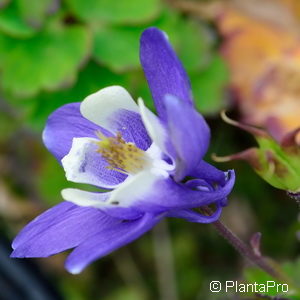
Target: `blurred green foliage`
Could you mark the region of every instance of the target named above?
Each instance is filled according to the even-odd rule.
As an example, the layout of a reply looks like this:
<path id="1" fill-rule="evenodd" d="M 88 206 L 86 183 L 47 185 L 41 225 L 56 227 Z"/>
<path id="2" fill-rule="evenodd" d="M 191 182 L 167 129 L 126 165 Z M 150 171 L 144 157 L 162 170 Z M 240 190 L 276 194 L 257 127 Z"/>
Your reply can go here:
<path id="1" fill-rule="evenodd" d="M 265 295 L 276 297 L 287 297 L 292 300 L 300 300 L 300 284 L 299 280 L 300 272 L 300 260 L 299 258 L 293 262 L 287 262 L 283 263 L 280 267 L 283 272 L 284 276 L 287 277 L 287 280 L 275 280 L 269 275 L 256 268 L 249 268 L 245 270 L 245 277 L 246 283 L 251 283 L 264 284 L 268 281 L 274 281 L 278 284 L 288 284 L 288 293 L 282 293 L 278 294 L 276 288 L 271 288 L 266 291 Z"/>
<path id="2" fill-rule="evenodd" d="M 9 200 L 6 209 L 2 210 L 0 216 L 8 229 L 4 233 L 11 239 L 23 225 L 41 211 L 61 201 L 60 191 L 71 184 L 66 181 L 62 168 L 42 146 L 41 133 L 48 116 L 53 110 L 66 103 L 82 101 L 86 96 L 106 86 L 119 84 L 123 86 L 136 98 L 141 96 L 152 110 L 154 105 L 139 63 L 139 36 L 146 27 L 156 26 L 166 31 L 190 76 L 197 108 L 208 117 L 213 133 L 211 152 L 228 153 L 243 149 L 247 141 L 216 119 L 218 112 L 228 104 L 226 89 L 229 75 L 226 63 L 217 50 L 219 38 L 212 25 L 184 14 L 160 0 L 89 0 L 42 0 L 0 0 L 0 191 L 3 183 Z M 64 254 L 59 255 L 47 264 L 46 260 L 40 261 L 45 271 L 55 278 L 54 283 L 65 299 L 83 300 L 88 299 L 112 300 L 156 299 L 159 294 L 153 256 L 152 235 L 148 234 L 136 243 L 127 247 L 129 255 L 122 255 L 122 250 L 117 252 L 125 264 L 125 276 L 114 254 L 92 265 L 80 276 L 69 275 L 62 269 Z M 224 210 L 229 212 L 230 218 L 225 219 L 247 239 L 252 231 L 262 230 L 265 251 L 276 259 L 287 257 L 295 258 L 299 249 L 295 240 L 295 233 L 299 228 L 296 218 L 295 204 L 268 186 L 247 167 L 236 164 L 218 167 L 224 169 L 234 167 L 238 175 L 236 187 L 229 203 L 237 205 L 237 214 L 230 206 Z M 172 238 L 177 285 L 178 299 L 218 299 L 209 292 L 209 280 L 232 280 L 241 275 L 240 263 L 242 259 L 207 225 L 193 224 L 180 220 L 170 220 L 170 233 Z M 251 215 L 254 224 L 245 224 L 246 230 L 234 225 L 245 218 L 246 213 Z M 242 211 L 242 205 L 247 205 L 246 210 Z M 259 280 L 259 274 L 251 278 Z M 279 225 L 275 233 L 274 224 Z"/>
<path id="3" fill-rule="evenodd" d="M 152 101 L 148 93 L 136 94 L 136 91 L 146 91 L 146 81 L 141 79 L 141 68 L 139 62 L 139 36 L 146 27 L 156 26 L 166 31 L 179 54 L 192 79 L 195 86 L 201 86 L 208 101 L 202 95 L 201 91 L 195 90 L 195 98 L 200 110 L 205 113 L 215 113 L 223 106 L 222 97 L 224 88 L 227 78 L 227 71 L 225 65 L 214 49 L 214 43 L 211 30 L 204 24 L 192 19 L 188 19 L 157 0 L 105 1 L 89 1 L 88 6 L 84 0 L 70 0 L 63 2 L 59 6 L 53 1 L 33 1 L 30 5 L 24 0 L 17 0 L 7 3 L 0 11 L 0 57 L 1 87 L 6 100 L 14 103 L 25 102 L 30 106 L 41 101 L 41 93 L 52 94 L 59 91 L 72 93 L 80 79 L 78 73 L 85 73 L 91 62 L 95 62 L 100 72 L 110 71 L 118 77 L 123 77 L 131 83 L 126 88 L 133 92 L 135 97 L 143 96 L 148 104 Z M 95 74 L 91 73 L 85 80 L 95 82 Z M 77 99 L 66 98 L 58 104 L 81 100 Z M 43 102 L 43 106 L 53 107 L 50 99 Z M 209 74 L 214 80 L 204 81 L 205 74 Z M 83 88 L 82 97 L 92 92 Z M 107 84 L 115 84 L 115 80 L 107 80 Z M 29 121 L 33 115 L 29 114 L 25 116 Z M 28 101 L 23 101 L 29 97 L 37 97 Z M 100 85 L 103 78 L 96 78 Z M 94 91 L 100 88 L 96 85 Z"/>

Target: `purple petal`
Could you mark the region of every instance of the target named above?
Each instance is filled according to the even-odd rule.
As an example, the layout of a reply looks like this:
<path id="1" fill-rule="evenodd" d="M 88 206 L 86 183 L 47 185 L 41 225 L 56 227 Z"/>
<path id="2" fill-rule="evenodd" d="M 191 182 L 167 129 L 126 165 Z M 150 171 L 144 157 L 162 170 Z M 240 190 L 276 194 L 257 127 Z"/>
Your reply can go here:
<path id="1" fill-rule="evenodd" d="M 57 159 L 59 161 L 68 153 L 71 147 L 73 138 L 76 137 L 96 137 L 96 132 L 100 131 L 106 135 L 111 136 L 112 134 L 107 130 L 83 117 L 80 112 L 80 107 L 81 103 L 71 103 L 63 106 L 54 111 L 49 117 L 43 133 L 43 139 L 44 143 L 48 149 Z M 123 109 L 120 109 L 113 114 L 110 118 L 111 124 L 115 132 L 120 132 L 126 142 L 134 142 L 140 149 L 145 150 L 150 146 L 151 141 L 142 122 L 139 114 L 135 112 Z"/>
<path id="2" fill-rule="evenodd" d="M 167 130 L 169 134 L 169 138 L 176 152 L 177 156 L 175 180 L 179 181 L 188 175 L 192 173 L 194 169 L 198 166 L 207 150 L 209 145 L 210 137 L 210 130 L 205 120 L 193 107 L 186 103 L 183 103 L 173 96 L 167 95 L 165 98 L 167 122 L 166 121 Z"/>
<path id="3" fill-rule="evenodd" d="M 46 128 L 43 133 L 43 139 L 46 146 L 49 150 L 59 161 L 69 153 L 73 143 L 73 139 L 77 137 L 91 137 L 96 138 L 95 132 L 100 131 L 107 135 L 111 135 L 108 131 L 93 123 L 82 116 L 80 112 L 80 103 L 72 103 L 61 107 L 51 114 L 47 122 Z M 80 165 L 80 177 L 85 177 L 85 181 L 75 180 L 72 181 L 91 184 L 103 188 L 111 188 L 124 181 L 127 176 L 116 171 L 107 169 L 107 163 L 96 150 L 97 147 L 94 143 L 92 151 L 86 154 L 85 159 Z M 141 149 L 145 150 L 150 146 L 151 141 L 142 123 L 140 115 L 134 112 L 126 110 L 119 110 L 110 118 L 115 130 L 121 132 L 126 142 L 133 142 Z M 87 176 L 91 179 L 87 181 Z"/>
<path id="4" fill-rule="evenodd" d="M 80 183 L 84 183 L 96 186 L 102 188 L 106 189 L 110 189 L 115 187 L 126 179 L 127 175 L 107 168 L 109 164 L 107 162 L 97 151 L 99 147 L 96 143 L 99 140 L 88 138 L 74 138 L 70 152 L 62 159 L 62 164 L 66 174 L 66 178 L 70 181 Z"/>
<path id="5" fill-rule="evenodd" d="M 158 114 L 163 119 L 165 119 L 164 104 L 164 96 L 168 93 L 177 97 L 181 100 L 191 104 L 193 103 L 190 84 L 188 77 L 181 63 L 169 42 L 166 34 L 156 28 L 148 28 L 142 34 L 140 42 L 140 60 L 153 97 Z"/>
<path id="6" fill-rule="evenodd" d="M 53 207 L 47 210 L 33 220 L 23 228 L 21 232 L 17 235 L 12 244 L 13 249 L 19 247 L 20 245 L 28 240 L 30 240 L 36 235 L 43 231 L 47 228 L 53 223 L 54 223 L 70 210 L 72 210 L 77 207 L 77 206 L 69 202 L 64 201 Z"/>
<path id="7" fill-rule="evenodd" d="M 143 150 L 147 150 L 151 144 L 151 140 L 149 137 L 141 118 L 140 114 L 135 112 L 123 109 L 120 109 L 113 114 L 110 119 L 112 128 L 116 132 L 120 132 L 125 141 L 134 143 L 137 147 Z"/>
<path id="8" fill-rule="evenodd" d="M 102 230 L 120 223 L 122 220 L 111 217 L 97 209 L 86 207 L 81 207 L 71 204 L 60 204 L 41 215 L 26 226 L 19 234 L 13 244 L 15 248 L 10 257 L 46 257 L 77 246 L 89 237 Z"/>
<path id="9" fill-rule="evenodd" d="M 219 170 L 210 164 L 202 160 L 197 166 L 197 167 L 192 170 L 191 174 L 189 174 L 189 175 L 194 177 L 203 179 L 211 183 L 217 183 L 222 186 L 225 184 L 225 172 Z"/>
<path id="10" fill-rule="evenodd" d="M 104 229 L 89 238 L 76 248 L 69 256 L 66 261 L 66 269 L 73 274 L 79 274 L 87 265 L 121 247 L 131 242 L 139 237 L 152 228 L 163 216 L 157 216 L 150 214 L 146 214 L 138 220 L 120 223 L 113 226 L 102 228 Z"/>
<path id="11" fill-rule="evenodd" d="M 234 185 L 235 179 L 235 174 L 233 170 L 228 171 L 228 177 L 224 186 L 211 191 L 191 189 L 183 184 L 179 184 L 169 178 L 156 181 L 152 189 L 147 191 L 144 195 L 134 201 L 135 208 L 142 211 L 156 213 L 181 209 L 186 209 L 195 208 L 223 201 L 231 191 Z"/>
<path id="12" fill-rule="evenodd" d="M 43 139 L 44 143 L 47 148 L 56 158 L 59 161 L 68 153 L 71 147 L 73 138 L 76 137 L 95 137 L 95 132 L 100 130 L 102 131 L 101 127 L 91 122 L 83 117 L 80 113 L 80 103 L 71 103 L 63 106 L 54 111 L 49 117 L 45 128 L 43 134 Z"/>
<path id="13" fill-rule="evenodd" d="M 149 138 L 140 116 L 138 106 L 128 92 L 123 87 L 117 86 L 111 86 L 100 90 L 97 92 L 86 97 L 80 106 L 81 113 L 84 117 L 115 135 L 120 132 L 125 140 L 126 141 L 135 143 L 137 147 L 145 150 L 150 146 L 151 142 Z"/>
<path id="14" fill-rule="evenodd" d="M 217 188 L 221 186 L 222 187 L 225 185 L 227 177 L 228 174 L 215 169 L 221 173 L 222 173 L 222 180 L 221 178 L 218 182 L 214 176 L 213 180 L 212 178 L 206 179 L 193 179 L 189 180 L 184 184 L 187 186 L 192 189 L 206 191 L 213 191 Z M 228 200 L 226 196 L 225 198 L 221 199 L 218 203 L 223 207 L 227 205 L 227 202 Z"/>
<path id="15" fill-rule="evenodd" d="M 186 182 L 185 185 L 186 186 L 192 189 L 196 190 L 209 191 L 213 191 L 214 189 L 214 187 L 205 180 L 203 179 L 191 179 Z M 224 177 L 225 179 L 225 175 L 224 173 Z"/>
<path id="16" fill-rule="evenodd" d="M 219 219 L 220 216 L 222 211 L 222 206 L 219 202 L 217 205 L 217 208 L 213 214 L 209 216 L 204 215 L 192 210 L 182 210 L 172 211 L 167 214 L 168 217 L 183 218 L 188 221 L 190 222 L 201 223 L 210 223 L 214 222 Z"/>

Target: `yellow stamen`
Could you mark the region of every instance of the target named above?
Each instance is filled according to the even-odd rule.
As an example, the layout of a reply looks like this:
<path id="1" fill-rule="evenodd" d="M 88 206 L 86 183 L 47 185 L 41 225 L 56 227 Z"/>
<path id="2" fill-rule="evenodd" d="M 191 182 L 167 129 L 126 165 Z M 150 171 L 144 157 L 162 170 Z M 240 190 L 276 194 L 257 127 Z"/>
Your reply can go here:
<path id="1" fill-rule="evenodd" d="M 141 150 L 132 143 L 126 143 L 119 132 L 116 137 L 108 137 L 104 136 L 100 131 L 96 133 L 100 141 L 96 143 L 99 147 L 97 151 L 106 160 L 108 164 L 107 168 L 123 173 L 128 174 L 135 174 L 144 169 L 150 162 L 150 161 L 145 151 Z"/>

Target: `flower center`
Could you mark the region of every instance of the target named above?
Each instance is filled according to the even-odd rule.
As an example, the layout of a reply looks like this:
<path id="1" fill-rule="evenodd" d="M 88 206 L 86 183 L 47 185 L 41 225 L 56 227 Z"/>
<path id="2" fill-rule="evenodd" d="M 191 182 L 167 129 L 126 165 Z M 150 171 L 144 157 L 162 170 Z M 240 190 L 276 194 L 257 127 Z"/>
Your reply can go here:
<path id="1" fill-rule="evenodd" d="M 132 143 L 126 143 L 122 137 L 121 133 L 117 133 L 117 137 L 106 137 L 101 133 L 97 131 L 97 135 L 100 140 L 97 144 L 99 147 L 97 152 L 101 154 L 108 164 L 107 168 L 123 173 L 128 174 L 135 174 L 143 170 L 150 165 L 150 159 L 145 151 L 141 150 Z"/>

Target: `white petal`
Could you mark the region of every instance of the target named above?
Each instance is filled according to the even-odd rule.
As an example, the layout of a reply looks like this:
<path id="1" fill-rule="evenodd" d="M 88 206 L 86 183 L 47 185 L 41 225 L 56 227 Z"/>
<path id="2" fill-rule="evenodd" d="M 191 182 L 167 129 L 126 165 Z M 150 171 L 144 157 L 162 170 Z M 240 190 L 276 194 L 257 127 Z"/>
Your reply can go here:
<path id="1" fill-rule="evenodd" d="M 119 202 L 121 206 L 128 207 L 134 205 L 135 202 L 142 199 L 146 195 L 150 193 L 155 187 L 155 182 L 167 176 L 167 173 L 163 174 L 158 174 L 149 170 L 145 170 L 135 175 L 129 177 L 120 185 L 116 189 L 112 191 L 109 200 L 110 203 L 115 202 Z"/>
<path id="2" fill-rule="evenodd" d="M 167 134 L 165 129 L 158 117 L 147 108 L 141 98 L 139 98 L 138 101 L 139 108 L 142 119 L 142 120 L 147 131 L 154 144 L 155 144 L 159 147 L 162 152 L 167 154 L 168 153 L 166 148 Z"/>
<path id="3" fill-rule="evenodd" d="M 168 172 L 173 171 L 175 168 L 175 164 L 170 164 L 163 160 L 164 155 L 160 148 L 154 143 L 153 142 L 149 148 L 148 148 L 146 152 L 152 160 L 151 168 L 150 168 L 152 173 L 153 172 L 157 174 L 161 173 L 162 174 L 168 174 Z"/>
<path id="4" fill-rule="evenodd" d="M 109 202 L 107 201 L 111 194 L 111 192 L 99 193 L 80 190 L 80 189 L 69 188 L 68 189 L 64 189 L 61 193 L 64 200 L 71 202 L 79 206 L 86 207 L 92 207 L 100 210 L 113 217 L 121 219 L 134 219 L 138 218 L 142 213 L 134 208 L 128 207 L 123 207 L 117 203 Z"/>
<path id="5" fill-rule="evenodd" d="M 61 193 L 64 200 L 69 201 L 77 205 L 85 207 L 89 207 L 100 208 L 107 205 L 105 201 L 109 198 L 110 194 L 110 192 L 104 193 L 97 193 L 85 191 L 78 189 L 72 188 L 68 188 L 63 190 L 62 191 Z"/>
<path id="6" fill-rule="evenodd" d="M 81 104 L 80 109 L 82 115 L 89 120 L 98 125 L 106 129 L 110 129 L 110 117 L 116 112 L 121 109 L 125 109 L 130 111 L 139 112 L 137 105 L 130 95 L 123 87 L 119 86 L 111 86 L 102 89 L 95 93 L 88 96 L 84 100 Z"/>
<path id="7" fill-rule="evenodd" d="M 98 193 L 85 191 L 77 189 L 69 188 L 62 190 L 62 196 L 64 200 L 69 201 L 77 205 L 82 206 L 88 206 L 98 208 L 112 207 L 116 208 L 117 206 L 125 208 L 128 207 L 134 207 L 134 203 L 139 200 L 142 200 L 144 196 L 149 194 L 153 189 L 155 185 L 155 182 L 164 178 L 169 175 L 159 174 L 147 170 L 134 175 L 129 177 L 113 191 L 104 193 Z"/>

